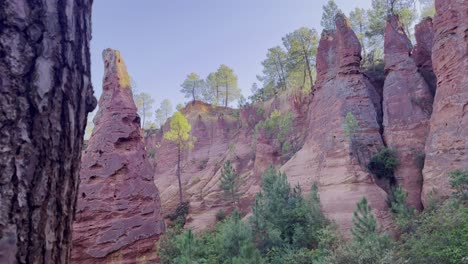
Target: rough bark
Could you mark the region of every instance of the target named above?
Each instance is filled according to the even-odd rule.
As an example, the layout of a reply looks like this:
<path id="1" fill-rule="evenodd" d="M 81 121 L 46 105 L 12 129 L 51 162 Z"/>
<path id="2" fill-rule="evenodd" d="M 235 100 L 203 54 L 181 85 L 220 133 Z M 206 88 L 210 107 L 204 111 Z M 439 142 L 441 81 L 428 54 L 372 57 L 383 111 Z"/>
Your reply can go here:
<path id="1" fill-rule="evenodd" d="M 92 0 L 38 0 L 34 1 L 16 0 L 0 1 L 0 189 L 0 263 L 68 263 L 70 252 L 72 225 L 79 180 L 78 176 L 80 159 L 87 114 L 95 108 L 96 102 L 91 85 L 89 43 L 91 36 L 91 10 Z"/>

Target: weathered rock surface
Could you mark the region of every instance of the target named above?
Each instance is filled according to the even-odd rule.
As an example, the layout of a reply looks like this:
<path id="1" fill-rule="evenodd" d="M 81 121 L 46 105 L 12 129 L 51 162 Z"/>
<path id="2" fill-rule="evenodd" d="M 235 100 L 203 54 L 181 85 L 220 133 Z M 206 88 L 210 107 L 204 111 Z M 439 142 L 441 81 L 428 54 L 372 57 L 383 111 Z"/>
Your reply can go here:
<path id="1" fill-rule="evenodd" d="M 451 194 L 448 175 L 452 170 L 468 168 L 468 60 L 468 40 L 467 36 L 468 28 L 468 2 L 463 0 L 435 0 L 436 13 L 434 20 L 434 43 L 432 57 L 434 71 L 437 77 L 437 89 L 433 106 L 433 112 L 430 122 L 430 130 L 425 149 L 426 158 L 423 173 L 424 180 L 422 194 L 422 198 L 424 205 L 428 204 L 430 194 L 434 189 L 437 194 L 443 197 Z"/>
<path id="2" fill-rule="evenodd" d="M 419 72 L 414 59 L 410 57 L 412 46 L 397 16 L 390 16 L 387 20 L 385 32 L 384 58 L 387 75 L 385 80 L 383 92 L 383 115 L 384 137 L 387 146 L 396 150 L 400 163 L 395 172 L 397 183 L 403 187 L 408 193 L 407 203 L 418 210 L 422 209 L 421 198 L 422 180 L 422 168 L 424 160 L 424 148 L 429 126 L 429 121 L 432 109 L 433 98 L 428 85 Z M 418 45 L 420 51 L 424 45 Z"/>
<path id="3" fill-rule="evenodd" d="M 386 192 L 379 187 L 365 168 L 370 156 L 383 146 L 379 124 L 380 108 L 378 104 L 380 100 L 376 91 L 360 71 L 360 58 L 361 47 L 357 38 L 350 28 L 347 20 L 343 15 L 337 18 L 337 32 L 324 32 L 320 41 L 317 58 L 317 83 L 309 112 L 310 122 L 308 126 L 309 134 L 303 147 L 296 155 L 281 168 L 287 174 L 288 178 L 293 185 L 300 184 L 304 190 L 309 190 L 313 182 L 318 182 L 321 201 L 324 211 L 330 218 L 338 223 L 342 233 L 349 235 L 354 210 L 358 201 L 363 197 L 367 197 L 380 223 L 386 228 L 389 223 L 389 216 L 386 203 Z M 356 134 L 348 138 L 344 133 L 344 120 L 347 113 L 353 113 L 359 124 L 359 128 Z"/>
<path id="4" fill-rule="evenodd" d="M 422 75 L 429 86 L 433 96 L 436 90 L 437 80 L 433 71 L 432 62 L 432 51 L 434 36 L 434 31 L 433 27 L 432 18 L 426 17 L 419 23 L 415 27 L 415 32 L 416 44 L 413 50 L 411 55 L 419 69 L 421 75 Z"/>
<path id="5" fill-rule="evenodd" d="M 242 177 L 241 194 L 239 209 L 245 213 L 249 213 L 254 198 L 260 189 L 261 177 L 264 171 L 271 165 L 281 164 L 288 155 L 283 155 L 277 144 L 259 133 L 257 141 L 254 140 L 256 124 L 270 115 L 272 111 L 276 109 L 284 113 L 290 112 L 294 118 L 288 139 L 296 146 L 302 146 L 304 126 L 308 104 L 308 96 L 299 91 L 279 96 L 261 104 L 248 106 L 239 111 L 233 109 L 214 106 L 197 101 L 189 104 L 181 111 L 191 124 L 192 128 L 191 134 L 196 140 L 193 148 L 183 153 L 182 172 L 182 181 L 184 192 L 184 196 L 190 203 L 190 211 L 189 220 L 186 227 L 198 231 L 214 225 L 216 220 L 215 215 L 218 210 L 231 211 L 235 206 L 224 196 L 219 184 L 219 180 L 224 163 L 228 160 L 232 161 L 233 166 Z M 172 212 L 178 204 L 177 194 L 178 190 L 176 174 L 176 164 L 177 158 L 173 150 L 175 146 L 170 142 L 163 140 L 163 134 L 171 128 L 167 122 L 162 129 L 149 134 L 145 140 L 150 152 L 155 153 L 154 159 L 155 181 L 161 192 L 161 199 L 164 215 Z"/>
<path id="6" fill-rule="evenodd" d="M 114 261 L 120 263 L 134 263 L 144 260 L 153 262 L 156 256 L 155 243 L 158 237 L 164 230 L 164 223 L 161 216 L 158 190 L 153 181 L 153 175 L 151 166 L 148 160 L 140 129 L 140 120 L 132 96 L 129 77 L 124 63 L 118 51 L 107 49 L 102 53 L 105 65 L 105 74 L 103 82 L 103 92 L 99 102 L 99 110 L 95 118 L 95 127 L 82 158 L 78 204 L 74 226 L 72 258 L 72 263 L 108 263 Z"/>

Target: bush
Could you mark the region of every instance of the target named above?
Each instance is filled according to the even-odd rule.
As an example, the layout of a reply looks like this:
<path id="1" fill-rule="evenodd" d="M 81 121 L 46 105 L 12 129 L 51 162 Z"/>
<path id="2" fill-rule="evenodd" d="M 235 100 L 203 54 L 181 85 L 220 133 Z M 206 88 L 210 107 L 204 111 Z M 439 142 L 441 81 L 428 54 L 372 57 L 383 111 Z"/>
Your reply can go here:
<path id="1" fill-rule="evenodd" d="M 187 216 L 189 212 L 189 202 L 187 201 L 185 202 L 183 202 L 178 205 L 175 211 L 167 216 L 171 221 L 171 227 L 175 227 L 177 226 L 182 227 L 185 225 Z"/>
<path id="2" fill-rule="evenodd" d="M 225 220 L 226 216 L 226 213 L 221 209 L 217 211 L 216 216 L 216 220 L 217 222 L 221 222 L 221 221 Z"/>
<path id="3" fill-rule="evenodd" d="M 441 206 L 436 207 L 434 210 L 426 211 L 413 219 L 415 228 L 413 232 L 403 234 L 401 238 L 402 242 L 399 247 L 398 258 L 400 262 L 409 263 L 464 263 L 468 262 L 468 209 L 458 200 L 450 199 Z"/>
<path id="4" fill-rule="evenodd" d="M 267 139 L 271 140 L 275 140 L 278 144 L 281 151 L 285 154 L 292 150 L 291 143 L 287 141 L 292 127 L 293 118 L 291 113 L 282 114 L 279 110 L 274 110 L 266 120 L 259 122 L 255 127 L 255 131 L 254 138 L 255 142 L 259 132 L 262 131 L 264 132 Z"/>
<path id="5" fill-rule="evenodd" d="M 456 171 L 451 172 L 449 176 L 450 178 L 450 182 L 453 189 L 455 190 L 454 195 L 464 201 L 468 201 L 468 170 L 464 170 L 464 171 L 460 170 L 456 170 Z"/>
<path id="6" fill-rule="evenodd" d="M 390 179 L 394 179 L 394 171 L 399 163 L 396 153 L 394 150 L 388 148 L 384 148 L 375 155 L 371 157 L 370 161 L 367 166 L 368 170 L 373 174 L 379 179 L 383 178 Z"/>
<path id="7" fill-rule="evenodd" d="M 250 219 L 256 245 L 263 254 L 274 248 L 290 247 L 294 249 L 317 247 L 319 239 L 319 231 L 325 227 L 328 223 L 321 210 L 317 187 L 314 185 L 308 198 L 303 198 L 300 187 L 291 188 L 284 173 L 277 172 L 271 167 L 265 174 L 262 181 L 262 191 L 257 195 L 253 209 L 253 214 Z"/>

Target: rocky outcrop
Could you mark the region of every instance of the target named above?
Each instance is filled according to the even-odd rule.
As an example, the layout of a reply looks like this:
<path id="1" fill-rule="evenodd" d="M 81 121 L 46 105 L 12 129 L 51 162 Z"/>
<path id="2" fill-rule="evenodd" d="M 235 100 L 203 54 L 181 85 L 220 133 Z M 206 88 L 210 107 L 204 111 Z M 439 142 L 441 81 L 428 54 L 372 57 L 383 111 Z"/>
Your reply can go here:
<path id="1" fill-rule="evenodd" d="M 468 30 L 468 2 L 461 0 L 435 0 L 436 13 L 434 20 L 434 43 L 432 56 L 433 66 L 437 79 L 437 89 L 433 106 L 433 112 L 430 122 L 430 130 L 425 149 L 426 158 L 423 173 L 424 181 L 422 193 L 422 198 L 424 205 L 428 204 L 430 195 L 433 190 L 440 196 L 445 197 L 451 194 L 448 175 L 452 170 L 468 168 L 468 60 L 468 39 L 466 34 Z"/>
<path id="2" fill-rule="evenodd" d="M 418 210 L 422 209 L 421 199 L 422 177 L 422 167 L 424 163 L 424 148 L 429 126 L 429 121 L 432 109 L 433 97 L 426 82 L 419 72 L 414 59 L 410 57 L 412 46 L 397 16 L 389 16 L 385 30 L 384 61 L 387 74 L 384 85 L 383 94 L 383 114 L 384 138 L 388 147 L 396 150 L 400 163 L 395 172 L 397 183 L 403 187 L 408 194 L 407 203 Z M 424 47 L 424 43 L 418 46 L 420 50 Z"/>
<path id="3" fill-rule="evenodd" d="M 303 143 L 309 96 L 301 91 L 292 91 L 280 95 L 266 102 L 250 105 L 238 110 L 210 105 L 199 101 L 190 103 L 181 111 L 191 124 L 192 128 L 191 136 L 195 141 L 193 148 L 184 152 L 182 156 L 182 182 L 185 198 L 190 204 L 190 212 L 186 227 L 199 231 L 214 225 L 216 220 L 215 214 L 220 210 L 228 212 L 237 206 L 244 214 L 250 213 L 251 205 L 260 188 L 262 174 L 269 166 L 281 164 L 290 157 L 294 151 L 301 147 Z M 154 154 L 153 160 L 155 175 L 155 181 L 161 192 L 161 199 L 164 215 L 171 213 L 176 207 L 178 203 L 177 194 L 178 190 L 176 174 L 176 167 L 177 157 L 175 156 L 173 143 L 163 139 L 164 133 L 170 129 L 168 122 L 161 129 L 148 134 L 145 141 L 149 151 Z M 291 114 L 293 120 L 287 137 L 291 144 L 290 152 L 284 153 L 278 145 L 275 139 L 265 136 L 262 130 L 255 133 L 257 124 L 269 117 L 274 110 Z M 240 205 L 234 205 L 224 196 L 219 184 L 222 166 L 229 159 L 242 179 L 240 191 Z"/>
<path id="4" fill-rule="evenodd" d="M 424 78 L 428 85 L 431 91 L 432 95 L 434 95 L 436 90 L 437 81 L 433 70 L 431 57 L 434 37 L 434 33 L 432 19 L 433 18 L 427 17 L 415 26 L 415 32 L 416 44 L 413 50 L 411 55 L 415 62 L 418 68 L 420 73 Z"/>
<path id="5" fill-rule="evenodd" d="M 124 63 L 118 51 L 107 49 L 103 52 L 105 68 L 105 74 L 103 82 L 103 90 L 99 103 L 99 110 L 94 120 L 95 126 L 87 148 L 83 155 L 80 176 L 80 183 L 78 204 L 74 226 L 72 258 L 72 263 L 108 263 L 114 261 L 121 263 L 134 263 L 144 260 L 153 262 L 156 256 L 155 243 L 158 237 L 164 230 L 164 224 L 161 216 L 158 190 L 153 181 L 153 175 L 151 166 L 148 160 L 140 129 L 140 120 L 132 96 L 129 77 Z"/>
<path id="6" fill-rule="evenodd" d="M 349 235 L 354 210 L 358 201 L 363 197 L 367 197 L 380 223 L 386 228 L 389 223 L 389 216 L 386 203 L 387 195 L 376 183 L 365 167 L 371 155 L 383 146 L 379 124 L 380 108 L 379 103 L 380 99 L 374 88 L 360 71 L 361 46 L 356 36 L 350 28 L 348 21 L 344 16 L 337 16 L 336 26 L 336 32 L 323 32 L 320 40 L 317 57 L 317 83 L 309 111 L 310 121 L 308 127 L 309 134 L 303 147 L 297 154 L 280 169 L 287 174 L 289 180 L 293 185 L 300 184 L 304 190 L 309 190 L 314 182 L 318 183 L 323 209 L 328 216 L 339 224 L 340 229 L 344 234 Z M 356 132 L 347 137 L 344 132 L 345 117 L 350 112 L 358 121 L 359 127 Z"/>

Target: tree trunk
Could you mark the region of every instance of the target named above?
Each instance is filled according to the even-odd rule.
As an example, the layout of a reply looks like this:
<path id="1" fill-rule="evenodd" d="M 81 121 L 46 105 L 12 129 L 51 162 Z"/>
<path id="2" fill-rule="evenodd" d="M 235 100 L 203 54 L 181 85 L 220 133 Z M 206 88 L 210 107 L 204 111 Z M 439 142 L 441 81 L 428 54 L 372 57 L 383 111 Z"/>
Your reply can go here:
<path id="1" fill-rule="evenodd" d="M 225 104 L 226 109 L 228 105 L 228 90 L 229 92 L 228 85 L 228 81 L 226 81 L 226 89 Z"/>
<path id="2" fill-rule="evenodd" d="M 311 73 L 311 69 L 307 54 L 305 50 L 303 50 L 304 54 L 304 59 L 306 63 L 307 70 L 309 75 L 310 81 L 310 85 L 312 88 L 313 84 L 313 78 Z"/>
<path id="3" fill-rule="evenodd" d="M 0 263 L 68 263 L 70 252 L 73 217 L 75 210 L 79 180 L 79 169 L 84 132 L 87 121 L 87 114 L 95 108 L 96 104 L 91 83 L 89 44 L 91 37 L 91 10 L 92 0 L 38 0 L 34 1 L 14 0 L 0 1 L 0 185 Z"/>
<path id="4" fill-rule="evenodd" d="M 177 174 L 179 190 L 179 202 L 182 203 L 183 201 L 183 196 L 181 180 L 181 147 L 179 142 L 178 149 L 178 155 L 177 170 L 176 174 Z"/>

